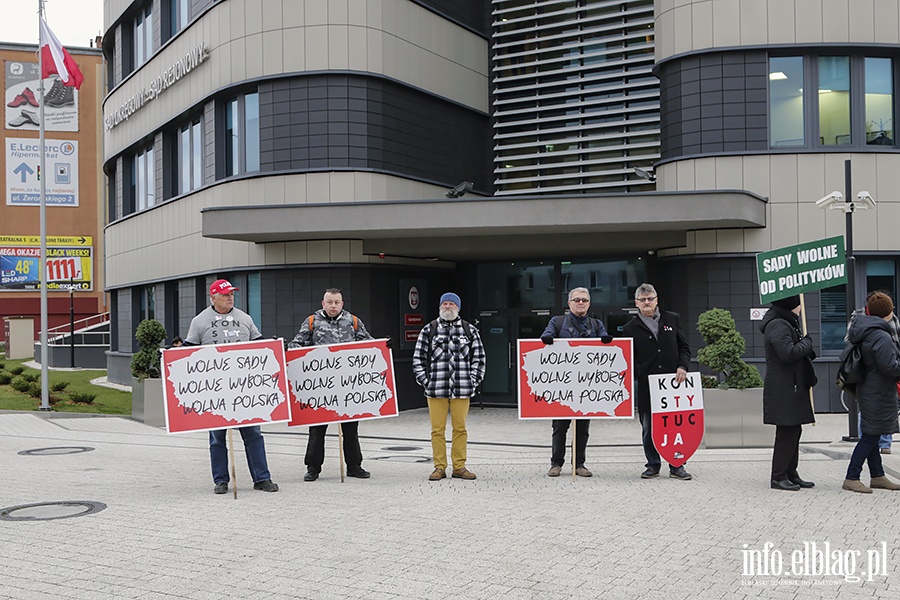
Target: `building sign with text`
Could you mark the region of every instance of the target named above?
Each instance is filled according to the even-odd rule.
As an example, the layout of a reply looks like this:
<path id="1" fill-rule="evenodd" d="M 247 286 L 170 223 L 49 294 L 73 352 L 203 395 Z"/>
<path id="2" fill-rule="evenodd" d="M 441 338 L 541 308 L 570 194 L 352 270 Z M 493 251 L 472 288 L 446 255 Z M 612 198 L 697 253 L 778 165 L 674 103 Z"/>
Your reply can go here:
<path id="1" fill-rule="evenodd" d="M 93 291 L 93 248 L 91 236 L 47 237 L 47 279 L 49 291 L 67 291 L 71 289 L 79 291 Z M 0 235 L 0 291 L 31 291 L 40 289 L 40 236 L 6 236 Z"/>
<path id="2" fill-rule="evenodd" d="M 6 138 L 6 204 L 18 206 L 39 206 L 41 189 L 40 172 L 40 147 L 38 138 Z M 45 139 L 45 167 L 48 174 L 45 180 L 45 202 L 47 206 L 77 207 L 79 203 L 78 188 L 78 142 L 74 140 L 61 140 Z"/>

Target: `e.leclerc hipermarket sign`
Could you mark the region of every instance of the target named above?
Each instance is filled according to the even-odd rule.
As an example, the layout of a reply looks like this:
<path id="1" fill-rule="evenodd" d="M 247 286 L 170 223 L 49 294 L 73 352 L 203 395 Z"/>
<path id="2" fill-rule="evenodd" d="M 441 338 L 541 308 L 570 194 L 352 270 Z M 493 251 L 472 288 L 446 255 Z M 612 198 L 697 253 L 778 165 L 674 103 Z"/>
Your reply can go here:
<path id="1" fill-rule="evenodd" d="M 760 298 L 763 304 L 791 296 L 835 286 L 847 283 L 845 250 L 843 236 L 837 236 L 757 254 L 757 268 Z"/>

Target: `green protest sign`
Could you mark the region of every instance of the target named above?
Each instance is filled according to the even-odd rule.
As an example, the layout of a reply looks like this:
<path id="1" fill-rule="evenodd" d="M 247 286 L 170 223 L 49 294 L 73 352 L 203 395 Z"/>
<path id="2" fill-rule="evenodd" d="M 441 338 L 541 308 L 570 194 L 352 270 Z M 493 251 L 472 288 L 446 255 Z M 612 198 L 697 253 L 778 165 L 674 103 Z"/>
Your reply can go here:
<path id="1" fill-rule="evenodd" d="M 843 236 L 838 236 L 757 254 L 757 271 L 761 303 L 766 303 L 787 297 L 847 283 L 845 248 Z"/>

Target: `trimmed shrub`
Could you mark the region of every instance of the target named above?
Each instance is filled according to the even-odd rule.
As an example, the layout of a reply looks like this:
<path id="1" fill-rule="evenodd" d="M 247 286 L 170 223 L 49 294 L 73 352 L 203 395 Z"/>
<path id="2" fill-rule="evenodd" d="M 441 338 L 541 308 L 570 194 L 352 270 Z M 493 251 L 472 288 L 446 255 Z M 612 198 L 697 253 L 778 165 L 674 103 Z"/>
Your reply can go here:
<path id="1" fill-rule="evenodd" d="M 92 403 L 97 396 L 97 394 L 90 393 L 76 392 L 70 392 L 69 395 L 70 400 L 77 403 L 89 404 Z"/>
<path id="2" fill-rule="evenodd" d="M 61 392 L 65 390 L 69 383 L 65 381 L 62 381 L 51 384 L 50 390 L 56 392 Z"/>
<path id="3" fill-rule="evenodd" d="M 131 365 L 132 375 L 141 380 L 148 378 L 160 378 L 160 345 L 166 336 L 165 328 L 157 320 L 147 319 L 139 324 L 135 336 L 140 345 L 139 351 L 133 355 Z"/>
<path id="4" fill-rule="evenodd" d="M 746 347 L 746 341 L 737 330 L 733 316 L 726 309 L 712 308 L 701 314 L 698 319 L 697 327 L 707 345 L 699 350 L 697 357 L 699 363 L 724 376 L 724 381 L 717 386 L 723 388 L 744 389 L 754 387 L 763 387 L 763 381 L 756 366 L 747 364 L 742 358 Z M 709 380 L 703 380 L 704 384 L 713 383 Z"/>
<path id="5" fill-rule="evenodd" d="M 32 382 L 30 382 L 20 376 L 17 376 L 11 380 L 10 384 L 13 389 L 20 392 L 27 393 L 29 389 Z"/>
<path id="6" fill-rule="evenodd" d="M 24 372 L 25 368 L 21 365 L 13 365 L 15 366 L 11 366 L 8 370 L 11 374 L 16 375 L 18 375 Z"/>

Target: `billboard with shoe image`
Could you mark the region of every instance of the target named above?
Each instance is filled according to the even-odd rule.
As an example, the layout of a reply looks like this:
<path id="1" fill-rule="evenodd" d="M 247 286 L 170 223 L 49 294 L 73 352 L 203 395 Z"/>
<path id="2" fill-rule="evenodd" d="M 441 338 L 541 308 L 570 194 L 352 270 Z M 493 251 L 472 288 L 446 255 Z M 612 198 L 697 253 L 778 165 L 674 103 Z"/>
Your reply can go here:
<path id="1" fill-rule="evenodd" d="M 40 126 L 41 82 L 38 62 L 6 61 L 4 105 L 5 109 L 4 127 L 9 130 L 38 130 Z M 78 91 L 73 87 L 64 86 L 58 76 L 54 75 L 43 80 L 44 90 L 44 121 L 45 131 L 63 131 L 78 132 Z"/>

